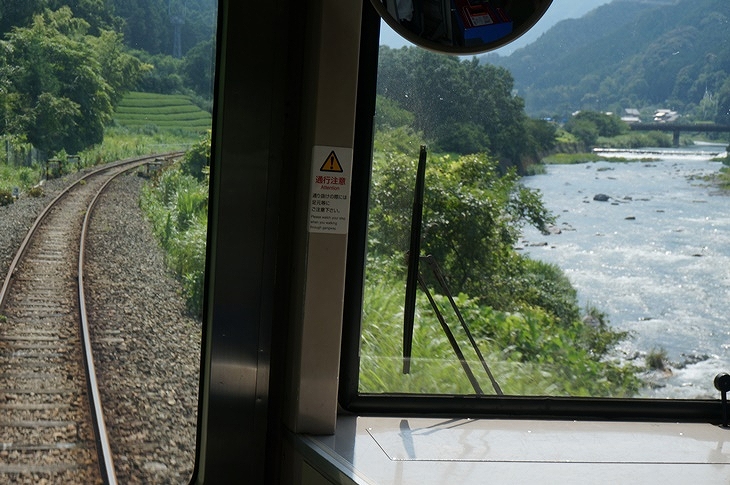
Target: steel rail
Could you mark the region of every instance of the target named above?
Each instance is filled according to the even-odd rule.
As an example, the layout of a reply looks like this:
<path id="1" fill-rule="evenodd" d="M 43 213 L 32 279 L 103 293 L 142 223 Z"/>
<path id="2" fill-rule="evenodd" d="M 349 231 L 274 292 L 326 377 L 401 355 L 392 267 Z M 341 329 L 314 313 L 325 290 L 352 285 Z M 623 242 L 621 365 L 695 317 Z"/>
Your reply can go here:
<path id="1" fill-rule="evenodd" d="M 75 187 L 84 180 L 99 173 L 126 165 L 129 167 L 111 176 L 99 189 L 87 207 L 82 227 L 80 240 L 78 266 L 78 288 L 81 340 L 84 357 L 92 420 L 95 432 L 100 473 L 105 484 L 112 485 L 117 485 L 117 481 L 109 442 L 103 415 L 103 409 L 94 364 L 84 290 L 83 275 L 85 240 L 94 207 L 101 195 L 113 180 L 117 177 L 152 160 L 160 158 L 172 158 L 182 155 L 183 151 L 169 153 L 136 157 L 115 162 L 93 170 L 83 176 L 67 187 L 52 200 L 37 217 L 20 246 L 9 268 L 3 285 L 0 291 L 0 310 L 3 306 L 14 273 L 38 228 L 53 207 Z"/>
<path id="2" fill-rule="evenodd" d="M 92 170 L 67 187 L 52 200 L 37 217 L 28 231 L 8 269 L 7 273 L 0 291 L 0 309 L 2 309 L 5 302 L 12 278 L 16 269 L 27 249 L 31 240 L 40 224 L 46 217 L 55 204 L 61 199 L 68 194 L 70 190 L 83 180 L 106 170 L 117 167 L 121 165 L 150 160 L 162 157 L 173 157 L 181 155 L 184 152 L 172 152 L 170 153 L 135 157 L 114 162 Z"/>
<path id="3" fill-rule="evenodd" d="M 90 327 L 87 315 L 84 282 L 84 257 L 88 230 L 94 208 L 100 197 L 110 184 L 119 176 L 146 163 L 151 159 L 159 158 L 158 155 L 126 163 L 129 167 L 111 176 L 99 189 L 89 204 L 83 222 L 80 240 L 78 266 L 78 287 L 80 326 L 84 358 L 85 362 L 91 414 L 94 426 L 99 460 L 99 467 L 104 483 L 108 485 L 117 485 L 116 473 L 104 418 L 103 408 L 94 363 L 90 332 Z M 174 157 L 177 153 L 164 155 L 167 158 Z"/>
<path id="4" fill-rule="evenodd" d="M 111 450 L 106 428 L 102 403 L 96 375 L 89 326 L 86 309 L 86 303 L 84 285 L 84 258 L 87 234 L 93 210 L 101 195 L 113 180 L 129 170 L 125 170 L 113 175 L 101 186 L 88 206 L 84 219 L 81 232 L 78 263 L 78 287 L 81 339 L 85 363 L 87 379 L 87 385 L 90 397 L 91 414 L 94 426 L 99 460 L 99 467 L 104 483 L 110 485 L 117 485 L 117 480 Z M 131 163 L 129 169 L 133 169 L 145 163 L 147 160 Z"/>

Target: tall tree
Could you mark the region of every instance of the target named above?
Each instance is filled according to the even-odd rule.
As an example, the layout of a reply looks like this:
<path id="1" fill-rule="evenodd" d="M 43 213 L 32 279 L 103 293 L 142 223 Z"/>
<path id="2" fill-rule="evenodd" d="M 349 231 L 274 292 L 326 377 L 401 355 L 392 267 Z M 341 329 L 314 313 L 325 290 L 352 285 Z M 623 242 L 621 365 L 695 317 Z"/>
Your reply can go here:
<path id="1" fill-rule="evenodd" d="M 160 54 L 174 55 L 174 49 L 178 40 L 182 57 L 192 48 L 202 42 L 210 41 L 215 36 L 217 4 L 217 0 L 106 0 L 113 10 L 115 15 L 123 19 L 123 31 L 126 45 L 133 49 L 142 49 L 153 55 Z M 180 37 L 176 39 L 176 28 Z"/>
<path id="2" fill-rule="evenodd" d="M 730 124 L 730 78 L 728 78 L 722 85 L 719 90 L 717 97 L 717 113 L 715 121 L 720 124 Z"/>
<path id="3" fill-rule="evenodd" d="M 167 1 L 163 0 L 109 0 L 116 15 L 124 19 L 123 31 L 128 47 L 145 50 L 152 54 L 164 53 L 171 54 L 172 44 L 172 32 L 168 15 Z"/>
<path id="4" fill-rule="evenodd" d="M 91 35 L 98 35 L 101 30 L 115 30 L 120 31 L 122 24 L 122 19 L 113 15 L 113 7 L 107 4 L 107 0 L 0 0 L 0 35 L 9 32 L 12 27 L 26 27 L 31 21 L 34 15 L 41 14 L 45 8 L 56 10 L 65 6 L 70 8 L 75 17 L 84 19 L 89 23 Z"/>
<path id="5" fill-rule="evenodd" d="M 0 44 L 2 77 L 6 81 L 0 88 L 7 90 L 5 113 L 10 122 L 4 127 L 17 135 L 23 135 L 39 149 L 54 152 L 62 149 L 73 153 L 102 141 L 104 124 L 110 121 L 114 103 L 123 91 L 133 87 L 146 66 L 122 51 L 121 37 L 114 33 L 102 31 L 99 37 L 88 35 L 90 27 L 87 21 L 74 17 L 68 6 L 55 11 L 48 10 L 36 16 L 28 27 L 13 29 Z"/>
<path id="6" fill-rule="evenodd" d="M 55 10 L 65 6 L 69 7 L 75 17 L 84 19 L 89 25 L 89 34 L 96 36 L 100 34 L 102 30 L 113 30 L 120 31 L 121 27 L 123 23 L 122 19 L 113 14 L 113 9 L 107 4 L 106 0 L 48 0 L 48 8 Z"/>
<path id="7" fill-rule="evenodd" d="M 200 43 L 188 51 L 183 60 L 182 67 L 186 77 L 187 83 L 199 95 L 209 99 L 212 95 L 215 52 L 215 43 L 214 38 Z"/>
<path id="8" fill-rule="evenodd" d="M 10 31 L 13 26 L 23 26 L 27 25 L 35 14 L 40 12 L 43 8 L 47 6 L 47 0 L 0 0 L 0 35 Z"/>
<path id="9" fill-rule="evenodd" d="M 404 109 L 413 113 L 415 117 L 414 127 L 421 132 L 441 150 L 462 153 L 475 153 L 487 150 L 513 162 L 528 151 L 529 139 L 526 133 L 522 100 L 512 94 L 513 83 L 511 75 L 505 69 L 481 64 L 475 59 L 467 61 L 414 48 L 391 49 L 387 47 L 381 47 L 378 83 L 378 94 L 393 101 Z"/>

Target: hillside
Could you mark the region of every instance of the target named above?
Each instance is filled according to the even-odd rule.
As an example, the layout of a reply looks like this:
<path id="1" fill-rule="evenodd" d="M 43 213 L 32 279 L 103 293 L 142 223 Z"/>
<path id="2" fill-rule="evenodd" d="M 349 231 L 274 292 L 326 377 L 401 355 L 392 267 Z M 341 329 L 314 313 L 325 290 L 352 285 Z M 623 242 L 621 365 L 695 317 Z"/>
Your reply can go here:
<path id="1" fill-rule="evenodd" d="M 181 95 L 169 95 L 135 92 L 131 92 L 124 97 L 115 111 L 113 119 L 117 125 L 129 128 L 138 128 L 153 126 L 161 130 L 175 130 L 201 132 L 210 129 L 212 121 L 211 115 L 193 104 L 187 96 Z"/>
<path id="2" fill-rule="evenodd" d="M 562 20 L 580 18 L 588 12 L 603 4 L 609 3 L 610 0 L 553 0 L 551 5 L 540 20 L 530 30 L 520 37 L 498 51 L 502 55 L 509 55 L 514 51 L 533 42 L 538 38 L 546 31 Z"/>
<path id="3" fill-rule="evenodd" d="M 525 99 L 527 112 L 534 116 L 562 116 L 579 109 L 614 110 L 662 106 L 689 113 L 695 110 L 705 95 L 730 90 L 730 84 L 724 87 L 730 72 L 730 37 L 726 34 L 730 18 L 730 4 L 725 0 L 667 0 L 663 1 L 615 0 L 611 3 L 601 6 L 579 19 L 570 19 L 558 23 L 532 44 L 516 51 L 508 57 L 492 55 L 483 56 L 482 61 L 506 67 L 513 74 L 518 94 Z"/>

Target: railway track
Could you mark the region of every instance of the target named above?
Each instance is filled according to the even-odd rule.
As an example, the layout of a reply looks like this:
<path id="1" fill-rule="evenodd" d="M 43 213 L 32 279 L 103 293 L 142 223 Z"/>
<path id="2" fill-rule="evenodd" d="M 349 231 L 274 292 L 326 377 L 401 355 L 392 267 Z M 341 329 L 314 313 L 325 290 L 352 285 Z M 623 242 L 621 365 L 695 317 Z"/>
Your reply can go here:
<path id="1" fill-rule="evenodd" d="M 83 294 L 83 258 L 84 236 L 94 202 L 109 181 L 118 175 L 157 158 L 144 157 L 117 162 L 89 173 L 52 201 L 30 230 L 9 269 L 0 292 L 0 483 L 116 483 L 93 366 Z"/>

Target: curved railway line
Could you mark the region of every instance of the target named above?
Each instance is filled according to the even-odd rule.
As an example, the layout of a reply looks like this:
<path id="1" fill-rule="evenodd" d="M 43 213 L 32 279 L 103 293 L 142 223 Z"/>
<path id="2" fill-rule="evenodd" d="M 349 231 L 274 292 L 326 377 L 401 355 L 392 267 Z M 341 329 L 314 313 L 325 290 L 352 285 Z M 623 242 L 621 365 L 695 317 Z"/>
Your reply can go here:
<path id="1" fill-rule="evenodd" d="M 84 239 L 94 204 L 108 183 L 117 176 L 157 158 L 150 156 L 120 161 L 89 172 L 54 199 L 35 221 L 11 264 L 0 291 L 0 431 L 0 482 L 39 483 L 116 483 L 113 463 L 107 438 L 93 363 L 86 312 L 83 281 Z M 174 152 L 168 158 L 180 155 Z"/>

